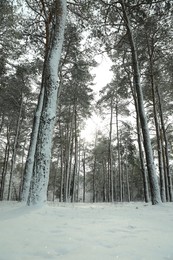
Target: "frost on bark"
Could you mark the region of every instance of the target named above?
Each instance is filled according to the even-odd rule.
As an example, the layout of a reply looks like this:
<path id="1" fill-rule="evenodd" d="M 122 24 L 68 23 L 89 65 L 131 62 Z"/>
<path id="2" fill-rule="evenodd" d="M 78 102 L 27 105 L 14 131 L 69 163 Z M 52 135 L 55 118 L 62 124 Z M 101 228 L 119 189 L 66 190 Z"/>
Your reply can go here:
<path id="1" fill-rule="evenodd" d="M 40 92 L 40 93 L 36 110 L 34 118 L 32 131 L 30 144 L 26 162 L 25 166 L 24 175 L 24 180 L 23 185 L 21 198 L 19 198 L 23 201 L 27 201 L 29 194 L 30 185 L 33 171 L 34 162 L 36 147 L 38 134 L 40 119 L 43 104 L 44 88 L 42 88 Z"/>
<path id="2" fill-rule="evenodd" d="M 57 103 L 58 87 L 59 86 L 58 71 L 60 59 L 64 36 L 64 32 L 66 19 L 66 0 L 55 0 L 54 2 L 52 15 L 53 15 L 51 26 L 49 29 L 49 40 L 46 49 L 45 59 L 42 78 L 42 88 L 44 88 L 44 92 L 43 105 L 41 114 L 38 134 L 35 155 L 34 165 L 28 200 L 28 205 L 41 204 L 47 200 L 47 188 L 48 184 L 51 154 L 52 139 L 55 120 L 56 114 Z"/>
<path id="3" fill-rule="evenodd" d="M 143 102 L 143 95 L 140 80 L 140 75 L 136 48 L 130 23 L 126 10 L 125 3 L 124 5 L 124 0 L 122 0 L 121 3 L 123 15 L 123 17 L 127 31 L 127 33 L 131 49 L 132 57 L 132 63 L 134 75 L 134 80 L 135 88 L 137 96 L 138 105 L 140 121 L 142 129 L 144 144 L 145 153 L 150 184 L 150 185 L 152 204 L 156 204 L 161 203 L 160 192 L 158 181 L 155 168 L 153 156 L 152 151 L 151 143 L 148 126 L 147 119 L 145 113 Z"/>

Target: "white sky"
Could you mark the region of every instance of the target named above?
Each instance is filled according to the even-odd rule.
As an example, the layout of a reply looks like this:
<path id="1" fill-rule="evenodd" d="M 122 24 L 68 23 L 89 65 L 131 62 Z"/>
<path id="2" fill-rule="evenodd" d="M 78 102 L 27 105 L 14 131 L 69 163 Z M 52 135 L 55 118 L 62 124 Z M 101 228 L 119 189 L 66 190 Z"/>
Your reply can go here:
<path id="1" fill-rule="evenodd" d="M 96 60 L 99 64 L 99 66 L 93 70 L 93 74 L 97 75 L 96 76 L 94 82 L 95 84 L 93 88 L 95 94 L 95 98 L 98 99 L 99 97 L 99 91 L 111 81 L 113 74 L 110 70 L 111 66 L 111 62 L 109 58 L 102 55 L 103 56 L 98 56 L 97 55 Z M 97 130 L 102 130 L 104 133 L 103 125 L 103 121 L 94 111 L 92 117 L 87 120 L 85 129 L 81 131 L 81 138 L 84 139 L 89 142 L 90 141 L 94 138 Z"/>
<path id="2" fill-rule="evenodd" d="M 111 81 L 113 74 L 110 70 L 112 64 L 111 60 L 107 57 L 103 56 L 98 56 L 97 55 L 96 60 L 99 64 L 99 66 L 94 69 L 93 72 L 96 76 L 94 82 L 96 84 L 94 88 L 94 92 L 99 92 L 99 90 L 100 90 Z"/>

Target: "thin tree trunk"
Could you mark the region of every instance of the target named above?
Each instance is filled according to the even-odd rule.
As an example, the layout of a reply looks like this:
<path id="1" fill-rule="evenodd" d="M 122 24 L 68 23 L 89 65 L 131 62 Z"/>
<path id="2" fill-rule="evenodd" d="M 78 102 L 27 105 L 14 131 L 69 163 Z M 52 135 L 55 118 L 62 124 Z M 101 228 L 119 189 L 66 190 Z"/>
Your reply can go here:
<path id="1" fill-rule="evenodd" d="M 8 193 L 7 200 L 10 200 L 11 199 L 12 191 L 12 186 L 13 178 L 16 162 L 17 145 L 19 136 L 19 132 L 21 124 L 21 117 L 23 106 L 23 92 L 21 95 L 21 103 L 19 112 L 17 121 L 15 134 L 13 147 L 12 154 L 11 164 L 10 175 L 8 190 Z"/>
<path id="2" fill-rule="evenodd" d="M 61 156 L 60 154 L 61 160 L 61 171 L 60 186 L 60 190 L 59 201 L 62 202 L 64 200 L 63 195 L 64 179 L 64 158 L 63 149 L 62 134 L 61 124 L 59 120 L 59 126 L 60 138 L 61 142 L 60 149 Z"/>
<path id="3" fill-rule="evenodd" d="M 158 158 L 159 169 L 160 183 L 160 190 L 162 202 L 166 202 L 165 185 L 165 181 L 163 169 L 163 160 L 161 143 L 160 136 L 160 129 L 158 119 L 157 107 L 156 96 L 156 88 L 154 80 L 154 73 L 153 68 L 154 60 L 153 62 L 154 53 L 155 47 L 154 49 L 153 40 L 151 45 L 150 42 L 148 39 L 148 35 L 146 32 L 147 43 L 149 59 L 150 71 L 150 78 L 152 90 L 153 108 L 154 119 L 156 131 L 157 144 Z"/>
<path id="4" fill-rule="evenodd" d="M 77 128 L 77 109 L 75 104 L 74 124 L 75 128 L 74 130 L 75 136 L 74 138 L 75 142 L 74 146 L 75 146 L 74 166 L 73 179 L 72 197 L 72 202 L 76 201 L 75 200 L 76 186 L 76 180 L 78 169 L 78 143 Z"/>
<path id="5" fill-rule="evenodd" d="M 86 158 L 85 149 L 84 147 L 83 158 L 82 162 L 83 166 L 83 202 L 85 202 L 85 195 L 86 181 L 85 183 L 86 177 L 86 171 L 85 164 Z"/>
<path id="6" fill-rule="evenodd" d="M 139 149 L 140 163 L 143 180 L 144 194 L 145 203 L 146 202 L 147 204 L 150 200 L 148 184 L 148 181 L 147 174 L 145 166 L 144 157 L 142 146 L 142 142 L 140 123 L 139 119 L 139 115 L 137 113 L 137 127 L 138 145 Z"/>
<path id="7" fill-rule="evenodd" d="M 96 173 L 96 167 L 97 163 L 96 159 L 96 155 L 94 153 L 94 158 L 93 169 L 93 173 L 92 184 L 93 188 L 92 186 L 93 190 L 93 203 L 96 202 L 96 188 L 95 190 L 96 186 L 95 181 L 96 177 L 95 179 Z M 96 148 L 98 136 L 98 134 L 96 131 L 95 143 L 94 147 Z"/>
<path id="8" fill-rule="evenodd" d="M 102 162 L 102 167 L 103 171 L 102 169 L 103 181 L 103 202 L 107 202 L 108 200 L 107 199 L 106 184 L 106 178 L 105 173 L 106 169 L 104 168 L 106 168 L 104 163 L 104 159 Z"/>
<path id="9" fill-rule="evenodd" d="M 96 202 L 96 193 L 95 186 L 96 188 L 95 182 L 96 168 L 96 157 L 94 157 L 94 161 L 93 174 L 93 178 L 92 182 L 93 186 L 93 203 Z"/>
<path id="10" fill-rule="evenodd" d="M 81 156 L 80 145 L 79 145 L 78 160 L 78 165 L 77 178 L 78 176 L 77 183 L 77 202 L 79 202 L 79 198 L 80 188 L 80 169 L 81 163 L 80 165 L 81 161 Z"/>
<path id="11" fill-rule="evenodd" d="M 112 203 L 114 199 L 114 194 L 113 179 L 113 172 L 112 157 L 112 127 L 113 123 L 112 125 L 113 117 L 113 95 L 111 98 L 111 109 L 110 124 L 109 139 L 109 165 L 110 179 L 111 197 L 110 195 L 111 201 Z"/>
<path id="12" fill-rule="evenodd" d="M 159 126 L 157 114 L 156 101 L 156 93 L 154 81 L 153 70 L 152 60 L 150 58 L 150 68 L 151 76 L 150 74 L 152 90 L 153 105 L 153 109 L 154 119 L 156 131 L 157 144 L 158 158 L 159 167 L 160 185 L 160 190 L 162 202 L 166 202 L 165 186 L 165 182 L 163 170 L 163 165 L 162 158 L 163 160 L 162 153 L 162 149 L 161 145 L 160 136 Z"/>
<path id="13" fill-rule="evenodd" d="M 149 192 L 148 183 L 147 172 L 145 166 L 143 151 L 142 147 L 142 143 L 141 128 L 139 114 L 138 105 L 137 101 L 136 94 L 134 91 L 129 75 L 128 74 L 130 84 L 133 97 L 134 102 L 135 104 L 136 116 L 136 120 L 137 136 L 139 152 L 140 163 L 140 167 L 142 174 L 143 181 L 144 195 L 145 202 L 148 203 L 150 201 Z"/>
<path id="14" fill-rule="evenodd" d="M 24 163 L 25 153 L 26 139 L 25 140 L 22 151 L 21 167 L 21 179 L 19 189 L 19 200 L 21 200 L 22 193 L 23 189 L 24 177 Z"/>
<path id="15" fill-rule="evenodd" d="M 140 124 L 139 113 L 138 104 L 136 94 L 132 85 L 131 79 L 128 71 L 126 71 L 127 74 L 129 79 L 129 83 L 130 85 L 133 98 L 135 106 L 136 114 L 136 120 L 137 136 L 139 152 L 140 164 L 140 169 L 142 173 L 143 184 L 144 194 L 144 198 L 146 203 L 148 203 L 150 201 L 149 190 L 148 184 L 147 171 L 146 171 L 144 158 L 142 144 L 141 128 Z"/>
<path id="16" fill-rule="evenodd" d="M 165 190 L 166 200 L 167 202 L 170 201 L 169 190 L 168 185 L 169 187 L 168 182 L 167 168 L 166 164 L 165 153 L 164 143 L 162 130 L 160 128 L 160 139 L 162 146 L 161 144 L 162 150 L 163 164 L 164 172 L 165 186 Z"/>
<path id="17" fill-rule="evenodd" d="M 132 64 L 134 75 L 135 90 L 136 90 L 138 105 L 140 120 L 141 125 L 142 129 L 144 144 L 145 153 L 150 184 L 151 194 L 152 204 L 154 205 L 160 203 L 161 203 L 160 192 L 158 181 L 155 169 L 154 161 L 152 151 L 151 141 L 150 138 L 148 125 L 143 102 L 143 94 L 140 81 L 140 74 L 138 60 L 137 56 L 137 52 L 133 35 L 129 19 L 127 14 L 126 9 L 124 2 L 124 0 L 121 0 L 122 11 L 123 13 L 123 17 L 127 31 L 127 33 L 131 49 L 132 59 Z"/>
<path id="18" fill-rule="evenodd" d="M 72 174 L 73 176 L 72 169 L 72 165 L 73 153 L 73 149 L 74 139 L 72 136 L 71 149 L 70 156 L 69 171 L 69 177 L 68 192 L 68 202 L 70 199 L 71 194 L 72 180 Z"/>
<path id="19" fill-rule="evenodd" d="M 4 113 L 1 117 L 0 129 L 0 133 L 1 133 L 4 123 Z"/>
<path id="20" fill-rule="evenodd" d="M 129 203 L 131 199 L 130 192 L 129 178 L 128 165 L 128 159 L 127 154 L 128 156 L 127 151 L 127 144 L 126 146 L 126 150 L 125 153 L 126 151 L 125 160 L 125 170 L 126 178 L 127 192 L 127 200 Z"/>
<path id="21" fill-rule="evenodd" d="M 70 178 L 70 167 L 71 169 L 70 165 L 71 151 L 72 138 L 73 130 L 74 119 L 74 115 L 75 111 L 73 106 L 73 108 L 72 117 L 70 130 L 68 131 L 70 131 L 68 140 L 68 144 L 67 159 L 66 180 L 66 185 L 65 190 L 66 188 L 65 197 L 66 201 L 70 200 L 69 199 L 69 194 L 70 196 L 69 192 Z"/>
<path id="22" fill-rule="evenodd" d="M 38 132 L 40 121 L 41 113 L 43 105 L 44 89 L 44 87 L 42 87 L 40 92 L 38 100 L 38 102 L 34 118 L 31 136 L 29 149 L 25 165 L 24 174 L 24 181 L 22 193 L 21 198 L 22 201 L 27 201 L 28 199 L 30 186 L 33 172 L 34 163 L 36 147 L 37 142 Z"/>
<path id="23" fill-rule="evenodd" d="M 121 203 L 122 201 L 122 172 L 121 165 L 120 150 L 120 145 L 119 130 L 118 114 L 118 104 L 116 104 L 116 122 L 117 138 L 117 144 L 118 160 L 118 167 L 119 183 L 119 199 Z"/>
<path id="24" fill-rule="evenodd" d="M 166 169 L 166 173 L 168 180 L 168 186 L 170 201 L 173 202 L 173 195 L 172 184 L 172 180 L 170 170 L 169 158 L 168 149 L 168 143 L 166 131 L 163 117 L 163 112 L 161 99 L 160 94 L 159 88 L 157 86 L 156 91 L 158 98 L 160 117 L 161 123 L 161 127 L 163 135 L 164 145 L 163 144 L 165 156 Z"/>
<path id="25" fill-rule="evenodd" d="M 54 202 L 55 201 L 56 193 L 56 186 L 57 182 L 58 170 L 60 158 L 59 154 L 58 153 L 57 162 L 57 169 L 54 176 L 53 189 L 53 196 L 52 201 Z"/>
<path id="26" fill-rule="evenodd" d="M 0 196 L 0 200 L 2 201 L 4 197 L 4 193 L 5 183 L 6 177 L 8 166 L 9 157 L 10 149 L 9 131 L 9 127 L 7 127 L 7 141 L 5 151 L 5 155 L 3 163 L 2 174 L 1 181 Z"/>

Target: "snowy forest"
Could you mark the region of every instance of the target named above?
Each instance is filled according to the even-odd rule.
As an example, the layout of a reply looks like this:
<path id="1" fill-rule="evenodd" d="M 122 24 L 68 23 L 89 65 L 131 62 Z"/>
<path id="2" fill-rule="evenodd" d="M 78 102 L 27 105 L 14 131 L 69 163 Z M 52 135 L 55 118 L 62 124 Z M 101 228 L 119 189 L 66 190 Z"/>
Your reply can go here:
<path id="1" fill-rule="evenodd" d="M 46 201 L 73 202 L 132 202 L 136 201 L 151 202 L 153 205 L 173 201 L 172 179 L 173 175 L 173 2 L 169 0 L 93 0 L 17 0 L 0 0 L 0 201 L 22 201 L 30 205 L 37 205 Z M 109 61 L 112 77 L 106 85 L 97 92 L 98 86 L 95 81 L 95 73 L 99 68 L 98 57 L 105 57 Z M 85 130 L 88 120 L 94 114 L 101 118 L 102 124 L 95 129 L 94 134 L 90 139 L 86 131 L 86 139 L 80 134 Z"/>

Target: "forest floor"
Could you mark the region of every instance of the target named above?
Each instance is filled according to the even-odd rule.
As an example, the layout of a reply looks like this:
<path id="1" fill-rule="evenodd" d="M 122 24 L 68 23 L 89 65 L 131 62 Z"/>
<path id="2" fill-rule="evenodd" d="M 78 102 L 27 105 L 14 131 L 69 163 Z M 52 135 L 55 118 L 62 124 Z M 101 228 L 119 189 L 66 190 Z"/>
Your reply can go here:
<path id="1" fill-rule="evenodd" d="M 4 202 L 0 202 L 0 260 L 43 260 L 47 259 L 60 260 L 114 260 L 118 259 L 127 260 L 146 260 L 173 259 L 173 203 L 169 203 L 157 206 L 153 206 L 149 204 L 141 203 L 107 204 L 103 203 L 91 204 L 62 204 L 58 203 L 54 204 L 49 204 L 41 208 L 36 208 L 24 206 L 20 203 Z"/>

